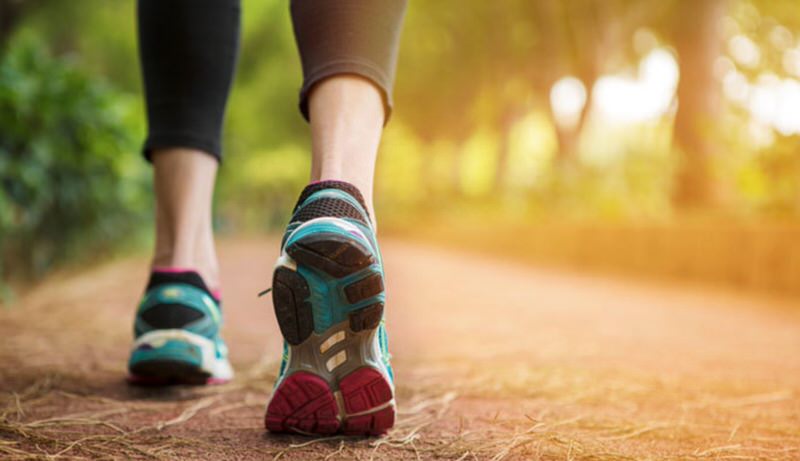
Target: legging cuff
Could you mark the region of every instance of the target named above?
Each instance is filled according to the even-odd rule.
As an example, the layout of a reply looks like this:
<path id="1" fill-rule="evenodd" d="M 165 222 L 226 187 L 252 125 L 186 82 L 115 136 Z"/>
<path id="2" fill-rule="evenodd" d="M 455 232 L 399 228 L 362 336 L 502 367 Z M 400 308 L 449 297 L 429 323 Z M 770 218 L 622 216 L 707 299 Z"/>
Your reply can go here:
<path id="1" fill-rule="evenodd" d="M 350 74 L 362 77 L 370 81 L 380 92 L 384 108 L 384 126 L 389 120 L 393 105 L 390 89 L 392 79 L 382 71 L 381 67 L 368 61 L 351 58 L 344 60 L 334 61 L 316 70 L 307 76 L 300 91 L 300 98 L 299 107 L 304 118 L 309 121 L 309 110 L 308 101 L 311 91 L 316 84 L 332 76 L 344 74 Z"/>
<path id="2" fill-rule="evenodd" d="M 143 154 L 148 161 L 152 162 L 152 152 L 157 149 L 180 148 L 195 149 L 212 156 L 220 162 L 222 149 L 221 142 L 207 138 L 188 133 L 151 133 L 145 142 L 143 149 Z"/>

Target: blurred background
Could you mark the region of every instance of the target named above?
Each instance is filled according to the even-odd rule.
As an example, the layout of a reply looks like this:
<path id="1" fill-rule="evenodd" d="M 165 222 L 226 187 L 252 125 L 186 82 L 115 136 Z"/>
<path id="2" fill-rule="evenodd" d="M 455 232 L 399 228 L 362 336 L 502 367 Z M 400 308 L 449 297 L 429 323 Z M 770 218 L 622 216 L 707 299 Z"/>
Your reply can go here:
<path id="1" fill-rule="evenodd" d="M 791 295 L 800 295 L 800 3 L 793 0 L 507 0 L 500 2 L 410 1 L 401 48 L 393 117 L 385 133 L 377 172 L 376 193 L 381 232 L 531 262 L 644 276 L 692 280 Z M 5 293 L 16 283 L 38 279 L 56 267 L 107 257 L 123 250 L 147 248 L 152 220 L 149 167 L 138 154 L 146 128 L 135 37 L 134 0 L 0 0 L 0 267 Z M 257 233 L 281 229 L 301 187 L 307 182 L 310 162 L 307 128 L 296 107 L 301 75 L 285 0 L 243 0 L 243 46 L 225 130 L 225 160 L 216 197 L 216 227 L 221 235 Z"/>

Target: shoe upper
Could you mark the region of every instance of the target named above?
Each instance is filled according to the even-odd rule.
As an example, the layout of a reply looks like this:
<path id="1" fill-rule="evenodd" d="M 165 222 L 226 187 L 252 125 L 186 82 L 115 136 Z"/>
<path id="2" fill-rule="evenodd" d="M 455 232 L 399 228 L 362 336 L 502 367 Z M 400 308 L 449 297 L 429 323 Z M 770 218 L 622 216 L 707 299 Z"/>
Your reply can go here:
<path id="1" fill-rule="evenodd" d="M 337 181 L 321 181 L 307 186 L 301 194 L 283 237 L 281 246 L 282 254 L 285 247 L 302 233 L 301 226 L 308 221 L 319 218 L 331 218 L 340 219 L 356 227 L 357 231 L 351 231 L 351 237 L 365 237 L 372 250 L 376 262 L 374 267 L 383 277 L 383 264 L 373 225 L 363 198 L 358 189 L 348 183 Z M 388 351 L 388 339 L 385 326 L 385 320 L 381 319 L 378 327 L 376 338 L 383 364 L 390 379 L 394 379 L 390 361 L 390 355 Z M 289 360 L 289 345 L 284 341 L 284 352 L 277 382 L 281 381 Z M 382 292 L 373 298 L 364 301 L 365 304 L 384 301 L 385 296 Z"/>
<path id="2" fill-rule="evenodd" d="M 225 382 L 232 378 L 233 371 L 227 358 L 228 350 L 221 336 L 222 316 L 219 300 L 210 292 L 200 276 L 195 271 L 156 271 L 152 273 L 144 295 L 137 310 L 134 323 L 134 343 L 128 363 L 131 383 L 160 384 L 178 383 L 187 384 L 204 384 Z"/>
<path id="3" fill-rule="evenodd" d="M 378 259 L 380 254 L 369 214 L 366 210 L 366 205 L 358 189 L 348 183 L 337 181 L 322 181 L 307 186 L 303 191 L 295 207 L 291 218 L 284 235 L 282 243 L 282 248 L 286 245 L 288 237 L 302 224 L 312 219 L 326 217 L 330 217 L 342 219 L 356 225 L 368 236 Z"/>
<path id="4" fill-rule="evenodd" d="M 222 315 L 219 301 L 213 297 L 200 276 L 195 271 L 177 272 L 178 273 L 153 272 L 142 300 L 137 310 L 134 326 L 135 339 L 154 330 L 180 329 L 214 340 L 218 339 L 222 323 Z"/>

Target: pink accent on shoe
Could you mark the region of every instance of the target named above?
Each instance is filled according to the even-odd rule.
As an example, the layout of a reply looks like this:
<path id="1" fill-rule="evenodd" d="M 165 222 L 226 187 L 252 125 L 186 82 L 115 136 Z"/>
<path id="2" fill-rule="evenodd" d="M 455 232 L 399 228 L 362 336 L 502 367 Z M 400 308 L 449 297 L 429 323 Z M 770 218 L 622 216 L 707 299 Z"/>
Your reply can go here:
<path id="1" fill-rule="evenodd" d="M 153 272 L 169 273 L 173 273 L 198 272 L 196 269 L 192 268 L 183 267 L 161 266 L 155 266 L 151 268 Z"/>
<path id="2" fill-rule="evenodd" d="M 265 427 L 272 432 L 296 432 L 308 434 L 325 435 L 340 433 L 347 435 L 382 435 L 394 426 L 395 418 L 395 407 L 392 401 L 393 392 L 387 379 L 376 369 L 364 367 L 352 372 L 341 380 L 339 386 L 342 396 L 345 414 L 341 414 L 332 391 L 327 382 L 319 376 L 303 371 L 293 373 L 281 383 L 275 391 L 269 403 L 265 417 Z"/>
<path id="3" fill-rule="evenodd" d="M 296 432 L 328 435 L 336 433 L 339 428 L 338 409 L 335 398 L 328 385 L 321 377 L 305 372 L 297 372 L 285 379 L 275 391 L 269 403 L 265 417 L 265 427 L 272 432 Z"/>
<path id="4" fill-rule="evenodd" d="M 152 272 L 167 273 L 174 274 L 178 273 L 193 272 L 197 273 L 199 272 L 192 268 L 181 267 L 161 266 L 155 266 L 151 268 Z M 216 289 L 210 289 L 210 292 L 217 302 L 221 301 L 222 293 L 221 287 Z"/>
<path id="5" fill-rule="evenodd" d="M 394 426 L 395 412 L 394 407 L 390 406 L 372 413 L 347 418 L 344 422 L 341 432 L 346 435 L 382 435 Z"/>
<path id="6" fill-rule="evenodd" d="M 390 385 L 385 377 L 375 369 L 369 368 L 359 368 L 342 379 L 339 384 L 346 413 L 359 415 L 345 418 L 341 432 L 348 435 L 380 435 L 385 433 L 393 427 L 395 418 L 395 408 L 393 404 L 386 406 L 393 398 L 393 393 Z"/>

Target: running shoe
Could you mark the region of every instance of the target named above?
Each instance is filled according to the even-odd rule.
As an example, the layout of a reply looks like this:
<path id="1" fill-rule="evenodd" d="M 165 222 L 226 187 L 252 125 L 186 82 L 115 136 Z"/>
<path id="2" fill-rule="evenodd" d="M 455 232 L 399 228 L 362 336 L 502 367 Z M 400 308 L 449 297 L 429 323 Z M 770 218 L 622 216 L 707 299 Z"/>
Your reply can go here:
<path id="1" fill-rule="evenodd" d="M 225 382 L 232 378 L 233 373 L 227 357 L 227 349 L 220 335 L 222 320 L 220 302 L 209 290 L 199 274 L 193 271 L 154 271 L 151 275 L 145 294 L 137 310 L 134 327 L 135 339 L 128 365 L 130 383 L 145 385 L 190 384 L 208 384 Z"/>
<path id="2" fill-rule="evenodd" d="M 362 196 L 354 186 L 340 181 L 324 181 L 310 184 L 302 193 L 283 239 L 281 252 L 273 275 L 272 292 L 274 309 L 284 340 L 284 353 L 274 391 L 266 411 L 265 424 L 268 431 L 313 434 L 381 435 L 392 427 L 395 419 L 394 385 L 383 315 L 385 297 L 383 266 L 373 227 Z"/>

